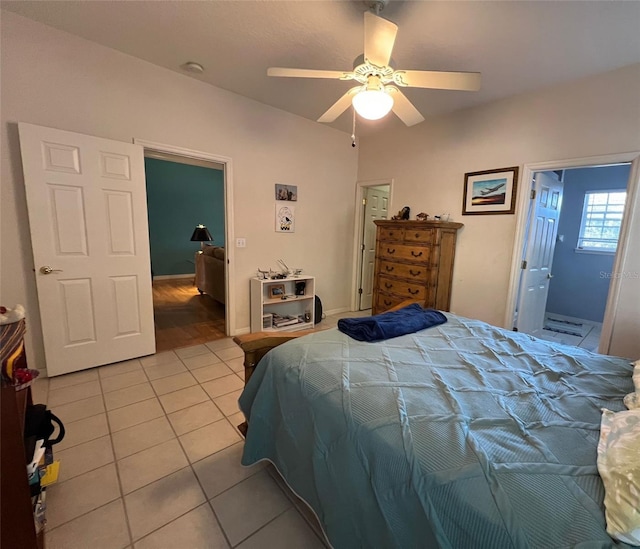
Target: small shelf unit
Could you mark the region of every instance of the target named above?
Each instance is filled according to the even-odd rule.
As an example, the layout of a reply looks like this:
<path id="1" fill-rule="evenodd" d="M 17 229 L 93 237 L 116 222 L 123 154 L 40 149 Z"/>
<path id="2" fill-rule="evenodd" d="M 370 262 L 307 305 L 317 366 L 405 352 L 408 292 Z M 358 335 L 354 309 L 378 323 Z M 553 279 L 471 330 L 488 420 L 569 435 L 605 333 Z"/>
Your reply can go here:
<path id="1" fill-rule="evenodd" d="M 312 328 L 314 324 L 315 304 L 315 278 L 311 276 L 299 275 L 300 276 L 281 279 L 270 279 L 264 280 L 253 277 L 250 282 L 251 294 L 251 333 L 263 331 L 270 332 L 294 331 Z M 273 294 L 273 288 L 283 291 L 275 296 Z"/>

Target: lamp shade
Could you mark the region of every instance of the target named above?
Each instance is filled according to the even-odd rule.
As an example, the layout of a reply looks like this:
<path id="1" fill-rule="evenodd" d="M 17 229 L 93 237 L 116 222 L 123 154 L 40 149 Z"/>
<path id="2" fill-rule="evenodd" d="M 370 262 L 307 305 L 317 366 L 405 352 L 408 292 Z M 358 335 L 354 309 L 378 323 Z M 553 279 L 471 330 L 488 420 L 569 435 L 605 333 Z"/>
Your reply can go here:
<path id="1" fill-rule="evenodd" d="M 191 237 L 190 241 L 200 241 L 198 242 L 212 241 L 213 238 L 207 228 L 204 225 L 200 224 L 196 226 L 196 227 Z"/>
<path id="2" fill-rule="evenodd" d="M 352 102 L 354 108 L 359 115 L 368 120 L 377 120 L 387 115 L 393 106 L 394 101 L 391 95 L 382 90 L 371 89 L 367 89 L 358 93 L 353 97 Z"/>

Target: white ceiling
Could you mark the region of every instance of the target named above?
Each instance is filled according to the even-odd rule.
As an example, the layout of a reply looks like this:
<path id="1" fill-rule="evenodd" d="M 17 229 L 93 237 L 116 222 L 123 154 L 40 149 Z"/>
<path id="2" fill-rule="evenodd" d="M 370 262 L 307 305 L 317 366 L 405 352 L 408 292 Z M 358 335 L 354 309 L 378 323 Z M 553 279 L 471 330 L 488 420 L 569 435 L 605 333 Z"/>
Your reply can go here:
<path id="1" fill-rule="evenodd" d="M 340 70 L 349 70 L 363 49 L 363 14 L 367 7 L 360 1 L 297 0 L 155 1 L 1 1 L 3 8 L 178 72 L 185 61 L 197 61 L 205 67 L 205 74 L 192 77 L 289 112 L 315 120 L 351 86 L 351 82 L 266 77 L 268 66 Z M 432 70 L 481 71 L 483 82 L 480 92 L 462 92 L 416 89 L 403 90 L 425 118 L 640 62 L 640 1 L 416 1 L 392 0 L 381 14 L 400 26 L 393 55 L 396 68 Z M 393 114 L 385 120 L 363 125 L 366 133 L 402 124 Z M 350 109 L 332 124 L 335 128 L 351 132 Z"/>

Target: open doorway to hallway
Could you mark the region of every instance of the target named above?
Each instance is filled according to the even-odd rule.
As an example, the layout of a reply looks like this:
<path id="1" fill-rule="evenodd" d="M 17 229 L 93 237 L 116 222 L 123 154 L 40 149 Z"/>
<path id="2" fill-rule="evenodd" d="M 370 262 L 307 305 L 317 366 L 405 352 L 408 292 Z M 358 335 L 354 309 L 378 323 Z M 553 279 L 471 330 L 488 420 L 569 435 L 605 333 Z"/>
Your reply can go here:
<path id="1" fill-rule="evenodd" d="M 356 270 L 357 300 L 355 310 L 360 311 L 370 310 L 372 306 L 372 300 L 375 258 L 376 230 L 375 219 L 388 219 L 391 186 L 390 182 L 358 183 L 358 190 L 360 194 L 357 198 L 360 205 L 356 219 L 357 243 L 357 261 Z"/>
<path id="2" fill-rule="evenodd" d="M 535 172 L 532 184 L 532 198 L 523 253 L 522 273 L 514 325 L 517 329 L 551 341 L 578 346 L 593 351 L 598 351 L 623 218 L 631 163 Z M 549 203 L 557 192 L 555 212 Z"/>
<path id="3" fill-rule="evenodd" d="M 156 339 L 156 348 L 158 352 L 199 344 L 226 337 L 225 332 L 225 314 L 224 305 L 205 294 L 201 295 L 195 290 L 192 278 L 185 278 L 153 281 L 153 296 Z"/>
<path id="4" fill-rule="evenodd" d="M 225 316 L 225 212 L 224 193 L 225 177 L 223 164 L 153 151 L 145 150 L 145 164 L 151 260 L 156 347 L 158 352 L 202 343 L 225 337 L 226 333 Z"/>

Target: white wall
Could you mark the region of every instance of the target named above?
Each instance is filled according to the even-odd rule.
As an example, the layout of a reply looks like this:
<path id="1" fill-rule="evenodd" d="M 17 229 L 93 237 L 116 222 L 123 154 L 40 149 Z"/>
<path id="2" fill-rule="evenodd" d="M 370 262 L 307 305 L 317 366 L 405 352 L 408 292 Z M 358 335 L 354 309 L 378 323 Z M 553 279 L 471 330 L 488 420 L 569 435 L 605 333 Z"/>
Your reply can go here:
<path id="1" fill-rule="evenodd" d="M 583 157 L 640 150 L 640 64 L 539 92 L 503 100 L 487 105 L 428 120 L 417 126 L 377 134 L 360 139 L 358 180 L 394 178 L 394 211 L 408 204 L 413 214 L 423 211 L 431 215 L 450 212 L 453 220 L 466 224 L 459 234 L 453 282 L 452 310 L 463 315 L 482 319 L 497 325 L 503 325 L 506 305 L 516 220 L 515 215 L 461 216 L 464 173 L 513 166 L 530 163 Z M 622 299 L 614 329 L 612 352 L 627 356 L 640 357 L 640 279 L 628 278 L 622 282 Z M 640 215 L 636 215 L 631 232 L 631 250 L 624 271 L 640 273 Z M 640 210 L 640 199 L 635 210 Z"/>
<path id="2" fill-rule="evenodd" d="M 195 80 L 7 12 L 2 12 L 1 31 L 1 140 L 0 303 L 9 307 L 21 302 L 28 308 L 28 357 L 31 365 L 42 369 L 44 360 L 16 122 L 21 121 L 130 142 L 133 137 L 232 157 L 234 173 L 234 234 L 247 239 L 246 249 L 235 249 L 237 324 L 233 329 L 249 327 L 249 280 L 257 268 L 276 268 L 278 258 L 317 277 L 317 290 L 326 311 L 348 307 L 351 272 L 351 237 L 353 233 L 353 190 L 356 182 L 357 152 L 352 148 L 348 135 Z M 298 185 L 295 234 L 275 233 L 274 183 L 285 183 Z"/>

